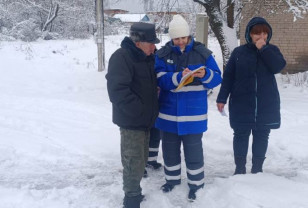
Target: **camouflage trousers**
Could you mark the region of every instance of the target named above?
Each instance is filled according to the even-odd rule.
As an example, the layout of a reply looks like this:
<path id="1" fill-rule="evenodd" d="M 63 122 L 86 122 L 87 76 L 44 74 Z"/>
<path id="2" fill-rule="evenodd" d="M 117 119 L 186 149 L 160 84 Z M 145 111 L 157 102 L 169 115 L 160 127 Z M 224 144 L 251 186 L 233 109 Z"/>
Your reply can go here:
<path id="1" fill-rule="evenodd" d="M 131 130 L 122 128 L 120 128 L 121 140 L 121 158 L 123 169 L 123 188 L 125 195 L 129 197 L 140 195 L 142 190 L 140 186 L 140 183 L 144 173 L 145 166 L 147 162 L 148 157 L 149 145 L 150 131 Z"/>

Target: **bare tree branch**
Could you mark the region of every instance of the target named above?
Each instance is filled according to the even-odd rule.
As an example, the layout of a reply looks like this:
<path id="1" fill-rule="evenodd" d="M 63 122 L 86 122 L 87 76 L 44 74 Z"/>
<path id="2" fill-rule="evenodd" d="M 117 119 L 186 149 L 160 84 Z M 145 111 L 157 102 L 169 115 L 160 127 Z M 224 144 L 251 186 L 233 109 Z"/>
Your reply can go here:
<path id="1" fill-rule="evenodd" d="M 50 25 L 52 22 L 57 16 L 59 8 L 59 4 L 58 6 L 57 2 L 54 6 L 51 0 L 50 7 L 50 8 L 48 16 L 46 21 L 42 29 L 42 31 L 46 31 L 49 24 Z"/>
<path id="2" fill-rule="evenodd" d="M 293 14 L 296 19 L 296 17 L 299 18 L 303 18 L 302 13 L 307 13 L 308 11 L 308 0 L 285 0 L 285 1 L 289 7 L 289 11 Z"/>

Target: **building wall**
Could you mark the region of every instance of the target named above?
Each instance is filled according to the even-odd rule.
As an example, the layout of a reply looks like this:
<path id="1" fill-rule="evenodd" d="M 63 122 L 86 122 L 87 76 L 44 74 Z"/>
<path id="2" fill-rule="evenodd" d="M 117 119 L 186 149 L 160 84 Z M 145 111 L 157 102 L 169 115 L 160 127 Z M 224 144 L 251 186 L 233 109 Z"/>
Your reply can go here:
<path id="1" fill-rule="evenodd" d="M 242 20 L 240 26 L 240 36 L 241 44 L 246 43 L 245 38 L 245 32 L 246 26 L 250 19 L 255 16 L 262 16 L 269 22 L 272 27 L 273 31 L 273 36 L 270 42 L 271 43 L 279 47 L 287 62 L 287 65 L 283 71 L 283 73 L 293 73 L 305 71 L 308 71 L 308 14 L 303 14 L 303 18 L 297 18 L 295 22 L 293 14 L 287 12 L 287 6 L 283 1 L 277 0 L 272 0 L 262 1 L 262 4 L 256 3 L 261 0 L 250 0 L 249 3 L 244 1 L 244 7 L 242 13 Z"/>

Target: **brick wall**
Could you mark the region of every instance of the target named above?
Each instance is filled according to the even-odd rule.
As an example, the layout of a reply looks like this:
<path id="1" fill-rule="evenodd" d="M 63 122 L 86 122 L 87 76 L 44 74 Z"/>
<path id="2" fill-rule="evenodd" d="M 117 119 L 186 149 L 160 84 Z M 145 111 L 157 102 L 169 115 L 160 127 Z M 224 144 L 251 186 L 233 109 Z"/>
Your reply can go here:
<path id="1" fill-rule="evenodd" d="M 270 42 L 271 43 L 278 46 L 287 61 L 287 65 L 283 71 L 283 73 L 293 73 L 305 71 L 308 71 L 308 14 L 303 15 L 304 19 L 298 18 L 294 22 L 294 18 L 293 14 L 287 12 L 287 6 L 283 1 L 277 0 L 271 0 L 263 1 L 262 0 L 263 4 L 257 4 L 258 0 L 250 0 L 249 3 L 244 1 L 244 7 L 242 13 L 242 20 L 240 24 L 240 36 L 241 44 L 246 43 L 245 38 L 245 32 L 246 26 L 248 22 L 252 17 L 257 16 L 261 16 L 265 18 L 270 24 L 273 30 L 273 36 Z"/>

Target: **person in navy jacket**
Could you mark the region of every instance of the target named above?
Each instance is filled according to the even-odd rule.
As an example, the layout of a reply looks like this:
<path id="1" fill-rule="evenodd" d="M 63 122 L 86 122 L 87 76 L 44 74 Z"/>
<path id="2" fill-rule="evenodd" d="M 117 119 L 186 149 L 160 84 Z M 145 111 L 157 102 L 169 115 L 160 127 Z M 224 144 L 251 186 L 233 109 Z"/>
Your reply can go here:
<path id="1" fill-rule="evenodd" d="M 263 172 L 263 165 L 268 145 L 268 140 L 271 129 L 278 129 L 281 123 L 280 114 L 280 98 L 276 81 L 275 74 L 279 73 L 285 67 L 286 62 L 278 47 L 269 43 L 272 36 L 272 29 L 269 23 L 263 17 L 255 17 L 251 19 L 246 28 L 245 37 L 247 43 L 234 49 L 228 62 L 224 73 L 221 87 L 217 99 L 217 106 L 219 111 L 222 112 L 229 96 L 229 104 L 230 124 L 234 132 L 233 142 L 234 158 L 236 167 L 234 174 L 246 174 L 246 159 L 248 150 L 250 133 L 253 137 L 252 150 L 252 166 L 251 173 Z"/>
<path id="2" fill-rule="evenodd" d="M 112 122 L 119 126 L 121 140 L 120 144 L 121 148 L 121 160 L 123 168 L 123 190 L 125 194 L 123 202 L 124 208 L 140 208 L 140 204 L 144 198 L 140 184 L 148 158 L 150 131 L 154 124 L 158 113 L 157 82 L 156 74 L 154 70 L 154 57 L 155 45 L 161 41 L 156 37 L 155 26 L 156 25 L 140 22 L 131 25 L 129 36 L 124 38 L 121 43 L 121 47 L 112 54 L 109 60 L 108 71 L 106 75 L 107 83 L 107 87 L 109 98 L 112 104 Z"/>
<path id="3" fill-rule="evenodd" d="M 161 49 L 157 51 L 155 58 L 155 68 L 160 89 L 159 102 L 159 114 L 155 124 L 156 128 L 161 130 L 164 165 L 164 169 L 166 182 L 161 188 L 164 192 L 169 192 L 177 185 L 181 183 L 181 143 L 183 143 L 187 174 L 187 178 L 189 189 L 188 200 L 196 200 L 196 191 L 204 186 L 204 163 L 202 143 L 203 132 L 207 131 L 207 91 L 217 86 L 221 83 L 221 72 L 211 52 L 202 44 L 194 40 L 190 35 L 188 23 L 181 15 L 175 15 L 169 25 L 169 35 L 172 40 L 168 42 Z M 192 70 L 202 66 L 206 68 L 194 74 L 193 82 L 177 90 L 181 78 Z"/>

